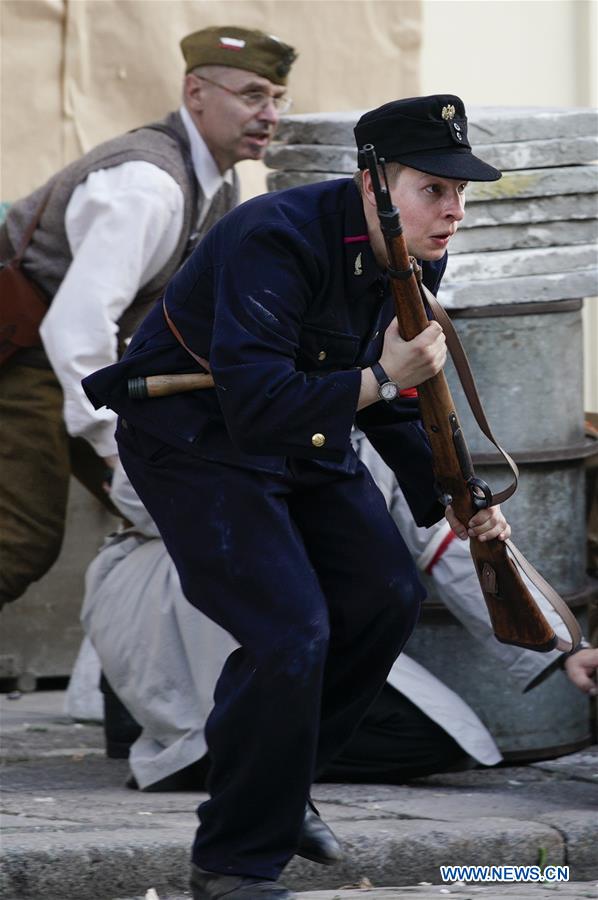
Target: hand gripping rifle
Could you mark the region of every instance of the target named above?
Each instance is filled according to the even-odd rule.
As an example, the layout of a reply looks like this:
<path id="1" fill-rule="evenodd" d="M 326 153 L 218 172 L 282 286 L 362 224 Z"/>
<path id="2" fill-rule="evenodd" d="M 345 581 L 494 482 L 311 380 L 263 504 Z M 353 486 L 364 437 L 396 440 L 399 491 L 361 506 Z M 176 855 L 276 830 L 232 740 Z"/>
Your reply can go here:
<path id="1" fill-rule="evenodd" d="M 421 271 L 415 260 L 409 256 L 400 221 L 399 211 L 392 203 L 383 160 L 378 161 L 374 146 L 368 143 L 362 150 L 371 176 L 380 224 L 388 255 L 388 268 L 400 334 L 404 340 L 412 340 L 429 325 L 427 305 L 443 328 L 449 349 L 473 413 L 480 428 L 502 454 L 514 475 L 513 484 L 494 495 L 489 486 L 475 475 L 472 461 L 443 370 L 418 386 L 421 417 L 432 448 L 434 473 L 442 504 L 451 505 L 460 521 L 465 524 L 478 510 L 504 501 L 516 491 L 518 471 L 514 461 L 496 442 L 484 414 L 463 348 L 448 316 L 421 282 Z M 581 637 L 579 625 L 566 604 L 510 541 L 491 540 L 486 542 L 471 539 L 470 549 L 496 638 L 501 642 L 544 652 L 554 649 L 570 651 L 579 644 Z M 530 579 L 561 617 L 570 635 L 570 643 L 559 637 L 544 616 L 521 576 L 519 569 Z M 380 169 L 384 179 L 384 186 L 380 180 Z"/>

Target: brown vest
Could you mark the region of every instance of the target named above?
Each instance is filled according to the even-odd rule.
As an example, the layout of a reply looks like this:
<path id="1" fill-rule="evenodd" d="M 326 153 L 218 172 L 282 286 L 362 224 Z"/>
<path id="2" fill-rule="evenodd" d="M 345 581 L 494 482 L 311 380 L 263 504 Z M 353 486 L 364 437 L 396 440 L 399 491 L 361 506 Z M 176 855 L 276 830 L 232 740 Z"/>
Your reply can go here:
<path id="1" fill-rule="evenodd" d="M 181 188 L 185 198 L 183 225 L 177 246 L 166 264 L 138 293 L 119 321 L 119 343 L 131 335 L 149 307 L 162 292 L 167 283 L 196 244 L 215 222 L 238 203 L 239 193 L 237 177 L 233 172 L 233 185 L 223 184 L 213 199 L 206 217 L 198 232 L 193 229 L 206 198 L 194 175 L 187 133 L 179 113 L 175 111 L 153 126 L 146 126 L 105 142 L 67 166 L 36 191 L 12 205 L 0 233 L 0 247 L 7 247 L 6 237 L 13 248 L 19 246 L 20 240 L 47 190 L 51 187 L 50 197 L 38 226 L 24 256 L 23 269 L 42 289 L 50 300 L 56 293 L 72 261 L 65 225 L 66 208 L 74 191 L 92 172 L 136 160 L 152 163 L 170 174 Z M 157 129 L 163 127 L 176 131 L 178 139 Z"/>

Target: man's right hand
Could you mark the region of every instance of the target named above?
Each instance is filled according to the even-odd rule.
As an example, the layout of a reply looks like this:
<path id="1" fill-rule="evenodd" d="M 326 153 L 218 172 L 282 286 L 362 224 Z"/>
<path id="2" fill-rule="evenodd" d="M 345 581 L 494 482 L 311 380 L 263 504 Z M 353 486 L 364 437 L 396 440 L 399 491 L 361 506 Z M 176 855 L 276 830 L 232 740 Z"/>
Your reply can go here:
<path id="1" fill-rule="evenodd" d="M 417 386 L 439 372 L 445 363 L 447 351 L 445 337 L 441 327 L 437 322 L 431 322 L 417 337 L 410 341 L 403 340 L 399 333 L 396 317 L 386 329 L 380 364 L 390 379 L 398 384 L 401 389 Z M 362 371 L 362 382 L 357 409 L 360 410 L 379 401 L 378 383 L 370 367 Z"/>
<path id="2" fill-rule="evenodd" d="M 395 317 L 386 330 L 380 363 L 385 371 L 402 389 L 416 386 L 432 377 L 441 370 L 446 360 L 447 351 L 445 337 L 441 326 L 434 320 L 416 337 L 410 341 L 402 340 L 398 330 L 398 324 Z"/>
<path id="3" fill-rule="evenodd" d="M 564 668 L 569 679 L 577 688 L 591 696 L 598 696 L 598 684 L 596 680 L 596 676 L 598 672 L 598 649 L 594 648 L 585 648 L 574 653 L 565 660 Z"/>

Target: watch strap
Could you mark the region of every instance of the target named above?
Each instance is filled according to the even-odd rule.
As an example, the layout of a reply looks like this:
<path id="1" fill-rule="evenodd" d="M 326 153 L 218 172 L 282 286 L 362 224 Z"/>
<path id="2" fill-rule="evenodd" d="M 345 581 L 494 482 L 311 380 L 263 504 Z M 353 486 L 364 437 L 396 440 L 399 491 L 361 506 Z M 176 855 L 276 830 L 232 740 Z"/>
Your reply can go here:
<path id="1" fill-rule="evenodd" d="M 392 379 L 388 375 L 379 362 L 374 362 L 371 366 L 372 371 L 377 380 L 379 385 L 381 386 L 384 384 L 389 382 L 394 383 Z"/>

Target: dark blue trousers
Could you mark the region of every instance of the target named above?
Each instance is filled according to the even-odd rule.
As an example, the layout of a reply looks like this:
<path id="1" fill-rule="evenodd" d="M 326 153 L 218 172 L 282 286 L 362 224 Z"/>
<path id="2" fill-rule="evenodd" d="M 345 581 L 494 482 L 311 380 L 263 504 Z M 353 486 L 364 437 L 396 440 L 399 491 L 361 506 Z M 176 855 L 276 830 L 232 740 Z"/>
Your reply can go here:
<path id="1" fill-rule="evenodd" d="M 294 459 L 283 477 L 210 462 L 184 453 L 122 422 L 117 435 L 122 462 L 132 483 L 157 524 L 179 574 L 184 593 L 191 603 L 231 633 L 241 645 L 227 660 L 215 691 L 215 705 L 205 729 L 212 766 L 208 784 L 210 799 L 198 808 L 200 823 L 193 849 L 193 861 L 205 870 L 276 879 L 296 849 L 311 783 L 347 742 L 385 682 L 389 670 L 416 623 L 423 592 L 409 554 L 368 471 L 359 463 L 353 475 Z"/>

